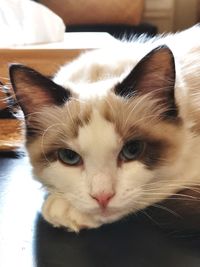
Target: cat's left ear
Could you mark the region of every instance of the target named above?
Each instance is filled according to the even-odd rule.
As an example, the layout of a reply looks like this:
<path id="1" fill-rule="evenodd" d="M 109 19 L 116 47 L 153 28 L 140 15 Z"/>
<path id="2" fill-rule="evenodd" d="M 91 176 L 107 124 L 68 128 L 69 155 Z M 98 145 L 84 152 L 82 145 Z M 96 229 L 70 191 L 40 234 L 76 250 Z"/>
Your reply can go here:
<path id="1" fill-rule="evenodd" d="M 175 101 L 174 89 L 175 83 L 175 66 L 174 57 L 170 49 L 165 45 L 156 48 L 146 55 L 133 69 L 124 80 L 115 87 L 115 94 L 125 98 L 131 98 L 136 96 L 140 96 L 148 94 L 152 96 L 153 99 L 158 99 L 159 103 L 164 105 L 168 111 L 167 116 L 174 117 L 178 115 L 177 107 Z"/>
<path id="2" fill-rule="evenodd" d="M 20 64 L 12 64 L 9 70 L 11 83 L 15 93 L 17 100 L 23 111 L 25 115 L 27 115 L 33 112 L 39 111 L 41 108 L 52 105 L 62 105 L 68 100 L 70 96 L 70 92 L 61 86 L 55 83 L 50 79 L 41 74 L 33 69 Z"/>

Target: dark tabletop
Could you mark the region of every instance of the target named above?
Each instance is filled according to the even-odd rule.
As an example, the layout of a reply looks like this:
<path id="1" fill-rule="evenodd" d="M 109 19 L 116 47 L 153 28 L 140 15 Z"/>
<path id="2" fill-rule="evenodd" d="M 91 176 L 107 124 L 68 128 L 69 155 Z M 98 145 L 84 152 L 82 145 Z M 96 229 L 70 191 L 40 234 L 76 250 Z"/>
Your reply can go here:
<path id="1" fill-rule="evenodd" d="M 23 156 L 17 158 L 12 155 L 0 154 L 0 267 L 11 267 L 15 266 L 24 267 L 30 267 L 34 266 L 43 267 L 127 267 L 188 267 L 200 267 L 200 233 L 169 232 L 165 232 L 159 228 L 157 224 L 154 225 L 151 219 L 145 220 L 135 215 L 125 219 L 120 222 L 104 226 L 95 230 L 84 230 L 80 234 L 70 233 L 62 229 L 53 228 L 42 219 L 39 212 L 44 194 L 43 193 L 40 184 L 31 178 L 31 169 L 27 157 Z"/>

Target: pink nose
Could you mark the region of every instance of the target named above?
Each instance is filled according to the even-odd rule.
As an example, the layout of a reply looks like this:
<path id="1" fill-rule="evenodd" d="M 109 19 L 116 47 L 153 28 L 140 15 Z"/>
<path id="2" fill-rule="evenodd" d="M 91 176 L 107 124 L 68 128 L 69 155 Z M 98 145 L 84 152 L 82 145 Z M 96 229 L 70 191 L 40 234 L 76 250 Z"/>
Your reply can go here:
<path id="1" fill-rule="evenodd" d="M 109 202 L 113 197 L 116 194 L 114 193 L 98 193 L 100 194 L 91 195 L 91 197 L 97 201 L 100 206 L 100 207 L 105 208 L 106 208 Z"/>

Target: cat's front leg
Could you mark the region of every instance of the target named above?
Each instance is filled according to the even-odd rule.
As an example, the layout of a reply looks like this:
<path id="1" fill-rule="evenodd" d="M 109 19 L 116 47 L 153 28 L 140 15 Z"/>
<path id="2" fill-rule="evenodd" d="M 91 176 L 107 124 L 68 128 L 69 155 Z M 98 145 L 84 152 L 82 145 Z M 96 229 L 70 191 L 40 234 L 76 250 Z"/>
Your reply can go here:
<path id="1" fill-rule="evenodd" d="M 45 201 L 42 208 L 42 212 L 44 219 L 54 226 L 55 227 L 64 227 L 69 228 L 67 229 L 71 231 L 78 232 L 84 228 L 95 228 L 99 226 L 99 224 L 93 220 L 90 216 L 82 213 L 76 209 L 65 199 L 55 194 L 50 194 Z"/>

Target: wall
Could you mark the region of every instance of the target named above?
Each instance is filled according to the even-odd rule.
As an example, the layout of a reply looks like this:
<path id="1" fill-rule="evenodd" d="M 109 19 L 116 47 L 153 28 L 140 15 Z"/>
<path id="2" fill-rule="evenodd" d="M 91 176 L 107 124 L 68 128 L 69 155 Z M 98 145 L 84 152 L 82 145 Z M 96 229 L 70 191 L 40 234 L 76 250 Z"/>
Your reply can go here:
<path id="1" fill-rule="evenodd" d="M 198 12 L 200 3 L 199 2 L 198 4 L 199 0 L 176 0 L 175 3 L 174 30 L 181 30 L 191 26 L 195 24 L 198 20 Z"/>
<path id="2" fill-rule="evenodd" d="M 200 4 L 200 0 L 145 0 L 144 21 L 153 23 L 158 26 L 159 32 L 163 32 L 176 31 L 184 29 L 189 27 L 195 24 L 198 20 L 198 13 Z"/>

